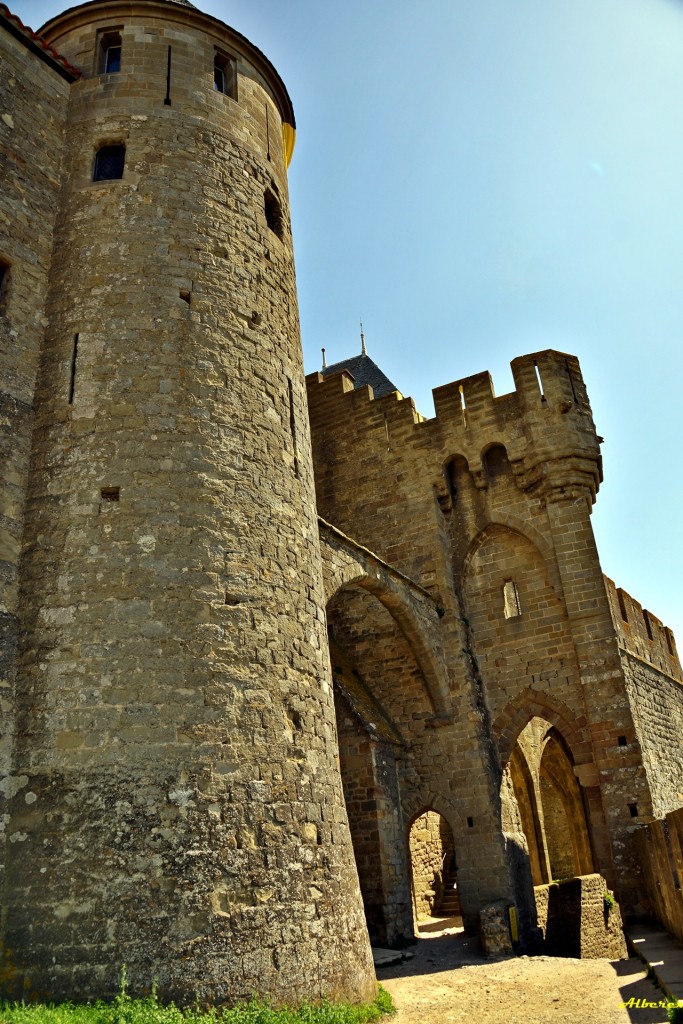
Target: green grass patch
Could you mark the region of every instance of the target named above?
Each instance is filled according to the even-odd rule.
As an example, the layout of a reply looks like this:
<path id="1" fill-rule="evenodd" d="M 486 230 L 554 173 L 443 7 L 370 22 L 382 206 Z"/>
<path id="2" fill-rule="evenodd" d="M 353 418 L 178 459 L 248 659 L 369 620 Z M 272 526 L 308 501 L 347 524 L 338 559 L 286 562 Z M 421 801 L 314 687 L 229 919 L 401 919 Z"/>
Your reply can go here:
<path id="1" fill-rule="evenodd" d="M 276 1009 L 256 1000 L 230 1009 L 212 1009 L 207 1011 L 195 1008 L 181 1010 L 173 1004 L 163 1006 L 154 995 L 141 999 L 131 999 L 123 992 L 111 1003 L 78 1004 L 66 1003 L 55 1005 L 32 1003 L 0 1004 L 0 1024 L 370 1024 L 395 1011 L 390 994 L 380 987 L 377 998 L 371 1003 L 358 1005 L 327 1003 L 301 1006 L 297 1009 Z"/>

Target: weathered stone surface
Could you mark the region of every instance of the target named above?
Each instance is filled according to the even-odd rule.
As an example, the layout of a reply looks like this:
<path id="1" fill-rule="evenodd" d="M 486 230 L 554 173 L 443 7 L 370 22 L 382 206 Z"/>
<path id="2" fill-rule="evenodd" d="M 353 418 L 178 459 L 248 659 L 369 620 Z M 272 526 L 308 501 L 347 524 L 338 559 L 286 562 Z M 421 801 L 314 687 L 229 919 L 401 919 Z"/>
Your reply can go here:
<path id="1" fill-rule="evenodd" d="M 418 904 L 433 909 L 444 845 L 412 822 L 444 819 L 450 831 L 464 923 L 497 951 L 509 950 L 508 906 L 516 906 L 521 947 L 533 948 L 538 933 L 532 881 L 599 870 L 630 912 L 647 906 L 633 832 L 656 813 L 677 825 L 683 772 L 681 667 L 670 630 L 602 576 L 589 517 L 603 468 L 585 386 L 576 358 L 548 350 L 513 361 L 515 392 L 497 398 L 485 372 L 437 389 L 431 421 L 395 391 L 376 399 L 345 371 L 308 377 L 309 420 L 304 392 L 285 166 L 294 130 L 291 106 L 280 78 L 260 51 L 216 19 L 167 0 L 98 0 L 53 19 L 45 28 L 50 49 L 0 11 L 0 267 L 0 795 L 6 872 L 2 970 L 7 994 L 81 997 L 115 993 L 124 959 L 136 993 L 156 982 L 164 998 L 228 1002 L 255 992 L 277 1000 L 370 997 L 375 985 L 368 939 L 395 944 L 412 939 L 411 870 Z M 653 825 L 656 860 L 641 850 L 650 884 L 664 886 L 657 913 L 676 922 L 675 874 L 665 872 L 668 847 Z M 101 147 L 125 147 L 122 177 L 92 180 Z M 121 44 L 121 70 L 103 71 L 104 45 Z M 215 55 L 231 87 L 214 89 Z"/>
<path id="2" fill-rule="evenodd" d="M 538 916 L 538 923 L 543 935 L 543 952 L 548 955 L 582 958 L 606 958 L 613 960 L 627 958 L 627 953 L 619 905 L 609 900 L 606 904 L 605 897 L 607 892 L 604 880 L 600 875 L 592 874 L 536 887 L 534 891 Z"/>
<path id="3" fill-rule="evenodd" d="M 23 117 L 24 142 L 51 166 L 35 168 L 37 200 L 27 224 L 4 326 L 22 336 L 15 378 L 26 382 L 12 400 L 34 405 L 32 465 L 25 501 L 15 739 L 9 783 L 4 976 L 8 995 L 80 997 L 115 994 L 125 961 L 134 994 L 156 982 L 162 998 L 226 1002 L 263 992 L 277 1001 L 373 997 L 375 983 L 340 782 L 288 210 L 283 121 L 293 122 L 284 87 L 262 54 L 219 22 L 173 3 L 94 4 L 55 19 L 46 29 L 49 42 L 85 72 L 70 88 L 59 76 L 35 124 Z M 42 273 L 29 328 L 13 309 L 31 254 Z M 122 179 L 93 181 L 93 159 L 101 144 L 126 146 Z M 115 29 L 123 41 L 120 73 L 98 74 L 98 33 Z M 236 58 L 238 99 L 213 90 L 215 48 Z M 15 488 L 25 487 L 31 417 L 27 411 L 18 447 Z M 35 100 L 41 82 L 8 83 L 2 87 Z M 46 78 L 49 73 L 24 50 L 16 61 Z M 16 526 L 7 561 L 15 564 L 22 532 Z M 171 50 L 170 104 L 165 102 L 169 46 Z M 40 341 L 43 348 L 36 392 L 32 390 Z M 49 231 L 57 213 L 51 265 Z M 13 217 L 24 199 L 9 196 Z M 40 328 L 46 286 L 47 328 Z M 267 193 L 280 211 L 267 215 Z M 9 56 L 22 45 L 9 38 Z"/>

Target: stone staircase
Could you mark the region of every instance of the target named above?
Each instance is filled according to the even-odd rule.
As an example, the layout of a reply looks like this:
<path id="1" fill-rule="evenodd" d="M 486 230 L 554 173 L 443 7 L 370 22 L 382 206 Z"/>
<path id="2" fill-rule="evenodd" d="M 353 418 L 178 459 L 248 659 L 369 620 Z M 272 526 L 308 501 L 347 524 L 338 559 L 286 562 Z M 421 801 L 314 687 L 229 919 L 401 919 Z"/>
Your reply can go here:
<path id="1" fill-rule="evenodd" d="M 441 898 L 434 909 L 435 916 L 459 916 L 461 913 L 459 894 L 457 888 L 457 874 L 453 871 L 446 871 L 443 878 L 444 884 L 444 888 Z"/>

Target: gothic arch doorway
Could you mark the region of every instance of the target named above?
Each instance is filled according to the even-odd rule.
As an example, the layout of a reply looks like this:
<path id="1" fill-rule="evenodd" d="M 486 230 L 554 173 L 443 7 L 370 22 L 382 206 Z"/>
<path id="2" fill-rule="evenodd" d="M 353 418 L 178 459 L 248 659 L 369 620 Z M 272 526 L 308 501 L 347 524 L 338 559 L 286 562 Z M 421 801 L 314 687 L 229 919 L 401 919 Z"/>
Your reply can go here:
<path id="1" fill-rule="evenodd" d="M 457 925 L 462 926 L 457 878 L 457 866 L 454 836 L 446 819 L 433 809 L 426 809 L 414 818 L 408 832 L 408 844 L 410 859 L 413 912 L 415 932 L 428 931 L 433 919 L 457 919 Z M 446 925 L 443 921 L 435 923 L 437 928 L 442 928 Z"/>

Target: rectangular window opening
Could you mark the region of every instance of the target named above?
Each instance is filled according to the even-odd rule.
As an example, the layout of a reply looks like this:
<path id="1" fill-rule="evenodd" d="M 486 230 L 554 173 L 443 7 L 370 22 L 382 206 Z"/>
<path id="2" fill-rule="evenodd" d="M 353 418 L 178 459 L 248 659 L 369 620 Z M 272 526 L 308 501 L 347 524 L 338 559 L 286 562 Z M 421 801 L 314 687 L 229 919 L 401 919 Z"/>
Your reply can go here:
<path id="1" fill-rule="evenodd" d="M 620 589 L 617 590 L 617 595 L 621 617 L 624 622 L 628 623 L 628 615 L 626 609 L 623 591 Z"/>
<path id="2" fill-rule="evenodd" d="M 101 490 L 101 500 L 104 502 L 119 502 L 120 498 L 120 487 L 117 486 L 113 487 L 103 487 Z"/>
<path id="3" fill-rule="evenodd" d="M 628 803 L 628 807 L 631 817 L 638 817 L 638 808 L 636 803 Z"/>
<path id="4" fill-rule="evenodd" d="M 123 178 L 126 149 L 122 144 L 101 146 L 96 153 L 93 170 L 93 181 L 119 180 Z"/>
<path id="5" fill-rule="evenodd" d="M 121 72 L 122 38 L 121 34 L 122 26 L 101 30 L 97 33 L 96 52 L 96 74 L 112 74 Z"/>
<path id="6" fill-rule="evenodd" d="M 627 738 L 625 735 L 622 735 L 618 736 L 618 746 L 623 747 L 627 746 Z"/>
<path id="7" fill-rule="evenodd" d="M 517 618 L 521 616 L 521 608 L 518 589 L 516 584 L 513 580 L 509 580 L 504 583 L 503 589 L 504 607 L 504 616 L 506 619 Z"/>
<path id="8" fill-rule="evenodd" d="M 237 78 L 236 61 L 228 55 L 216 50 L 214 58 L 214 90 L 228 96 L 237 101 Z"/>
<path id="9" fill-rule="evenodd" d="M 467 818 L 467 824 L 468 828 L 473 828 L 474 824 L 473 817 L 469 816 Z"/>

